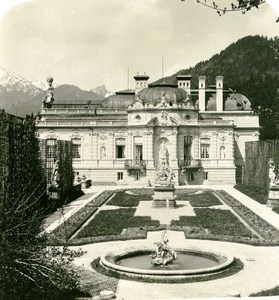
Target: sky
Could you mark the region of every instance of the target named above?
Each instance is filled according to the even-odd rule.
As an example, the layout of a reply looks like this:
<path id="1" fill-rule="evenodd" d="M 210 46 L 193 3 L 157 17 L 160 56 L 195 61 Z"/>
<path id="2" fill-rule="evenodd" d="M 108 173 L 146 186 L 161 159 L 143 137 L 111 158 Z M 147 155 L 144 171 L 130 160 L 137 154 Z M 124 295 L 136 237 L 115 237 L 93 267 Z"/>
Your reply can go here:
<path id="1" fill-rule="evenodd" d="M 279 34 L 279 23 L 275 23 L 279 15 L 279 0 L 267 0 L 277 4 L 277 7 L 266 4 L 261 5 L 259 10 L 255 9 L 244 15 L 240 13 L 228 13 L 220 18 L 215 11 L 205 7 L 193 0 L 36 0 L 10 0 L 0 4 L 0 65 L 9 71 L 17 73 L 31 81 L 39 80 L 44 81 L 47 76 L 53 76 L 56 83 L 61 84 L 74 84 L 86 90 L 105 84 L 108 90 L 116 91 L 134 87 L 134 81 L 133 77 L 137 72 L 141 74 L 145 73 L 150 76 L 150 82 L 162 77 L 172 74 L 179 70 L 193 66 L 200 61 L 208 59 L 242 37 L 256 34 L 273 37 Z M 223 3 L 232 1 L 222 0 L 215 0 Z"/>

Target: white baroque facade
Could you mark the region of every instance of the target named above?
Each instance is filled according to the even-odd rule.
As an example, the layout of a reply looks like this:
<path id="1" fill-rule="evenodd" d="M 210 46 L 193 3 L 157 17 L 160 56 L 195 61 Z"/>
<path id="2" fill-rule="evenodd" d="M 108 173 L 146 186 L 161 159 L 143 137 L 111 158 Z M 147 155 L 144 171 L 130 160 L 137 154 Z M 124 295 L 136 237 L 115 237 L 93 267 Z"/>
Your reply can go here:
<path id="1" fill-rule="evenodd" d="M 164 83 L 148 85 L 148 75 L 135 75 L 136 89 L 122 91 L 108 97 L 98 103 L 91 103 L 87 101 L 67 102 L 55 101 L 50 108 L 42 108 L 37 123 L 40 139 L 49 139 L 49 159 L 53 152 L 51 148 L 53 140 L 73 140 L 74 170 L 95 182 L 104 183 L 135 184 L 138 180 L 140 184 L 154 183 L 158 156 L 159 146 L 163 140 L 168 148 L 170 166 L 176 175 L 175 180 L 177 185 L 202 184 L 234 184 L 237 180 L 241 181 L 243 167 L 245 159 L 245 141 L 257 141 L 259 137 L 259 123 L 258 116 L 251 111 L 249 100 L 245 96 L 223 89 L 223 76 L 216 76 L 216 86 L 206 87 L 206 77 L 200 75 L 198 89 L 191 89 L 191 76 L 177 75 L 177 84 Z"/>

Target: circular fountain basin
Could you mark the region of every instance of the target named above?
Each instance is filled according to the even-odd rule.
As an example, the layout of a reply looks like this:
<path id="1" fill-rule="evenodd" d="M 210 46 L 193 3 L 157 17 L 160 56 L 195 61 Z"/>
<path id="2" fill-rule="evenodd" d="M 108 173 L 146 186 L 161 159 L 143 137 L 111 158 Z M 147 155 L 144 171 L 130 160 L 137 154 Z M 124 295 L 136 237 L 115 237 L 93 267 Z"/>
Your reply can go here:
<path id="1" fill-rule="evenodd" d="M 164 266 L 157 266 L 152 264 L 152 258 L 149 256 L 153 254 L 155 250 L 140 248 L 138 249 L 129 250 L 125 249 L 108 253 L 100 257 L 100 264 L 107 269 L 108 269 L 120 274 L 124 274 L 133 277 L 175 278 L 196 277 L 218 273 L 230 267 L 235 258 L 215 253 L 193 249 L 174 249 L 178 255 L 177 259 L 171 263 Z"/>

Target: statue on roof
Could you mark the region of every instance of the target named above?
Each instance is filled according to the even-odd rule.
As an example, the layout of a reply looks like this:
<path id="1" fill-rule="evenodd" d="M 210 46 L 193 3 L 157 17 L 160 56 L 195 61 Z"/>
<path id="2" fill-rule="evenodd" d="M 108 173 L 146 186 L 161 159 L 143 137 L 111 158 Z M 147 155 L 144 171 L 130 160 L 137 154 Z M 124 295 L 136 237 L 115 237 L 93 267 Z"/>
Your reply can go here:
<path id="1" fill-rule="evenodd" d="M 47 94 L 43 99 L 43 108 L 51 108 L 52 106 L 53 101 L 54 103 L 54 99 L 53 95 L 54 97 L 53 91 L 54 89 L 52 84 L 53 82 L 53 77 L 47 77 L 47 79 L 46 80 L 49 86 L 47 90 Z"/>

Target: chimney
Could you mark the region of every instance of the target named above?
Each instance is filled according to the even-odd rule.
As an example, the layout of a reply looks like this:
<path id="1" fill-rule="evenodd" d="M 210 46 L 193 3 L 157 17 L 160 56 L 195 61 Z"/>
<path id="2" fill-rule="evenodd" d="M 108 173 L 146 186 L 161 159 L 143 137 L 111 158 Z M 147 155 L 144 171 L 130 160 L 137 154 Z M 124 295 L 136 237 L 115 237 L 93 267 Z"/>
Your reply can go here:
<path id="1" fill-rule="evenodd" d="M 216 79 L 216 106 L 217 112 L 222 112 L 223 110 L 223 78 L 225 77 L 221 76 L 217 76 Z"/>
<path id="2" fill-rule="evenodd" d="M 188 94 L 190 95 L 191 91 L 191 80 L 192 76 L 190 75 L 178 75 L 176 76 L 178 83 L 178 87 L 184 89 L 187 93 Z"/>
<path id="3" fill-rule="evenodd" d="M 205 111 L 205 84 L 206 76 L 200 76 L 198 77 L 199 83 L 199 110 L 201 111 Z"/>
<path id="4" fill-rule="evenodd" d="M 138 92 L 143 89 L 148 87 L 148 82 L 149 76 L 144 73 L 144 75 L 139 75 L 139 73 L 136 73 L 138 74 L 134 76 L 135 82 L 135 94 L 136 96 Z"/>

